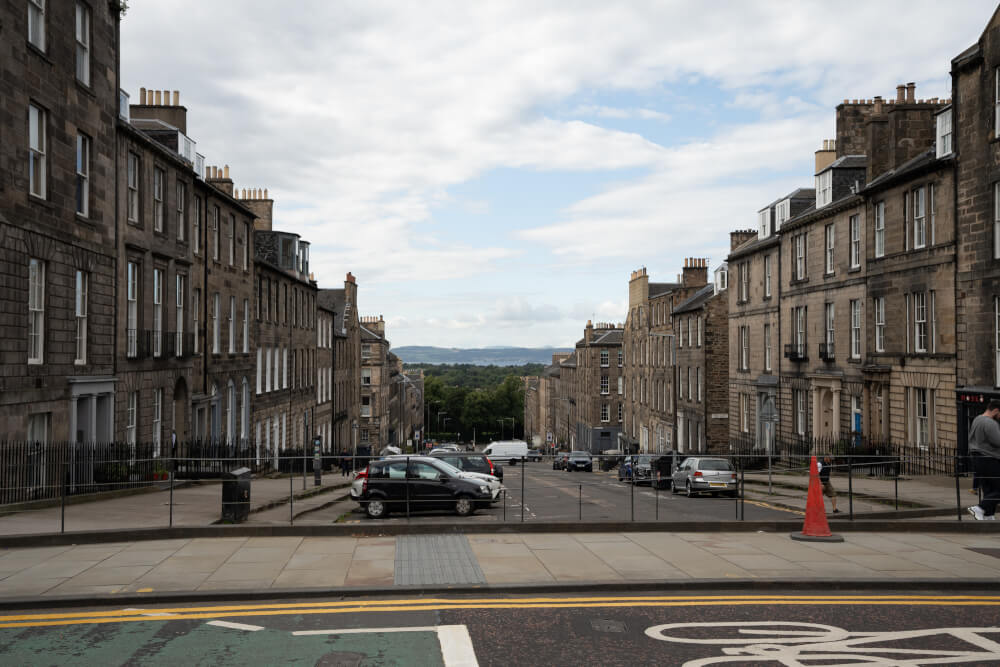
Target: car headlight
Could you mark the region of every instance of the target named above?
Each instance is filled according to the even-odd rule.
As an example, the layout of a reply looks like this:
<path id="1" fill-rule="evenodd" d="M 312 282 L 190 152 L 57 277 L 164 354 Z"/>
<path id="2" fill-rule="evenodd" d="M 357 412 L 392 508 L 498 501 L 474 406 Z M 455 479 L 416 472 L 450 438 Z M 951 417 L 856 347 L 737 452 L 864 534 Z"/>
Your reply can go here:
<path id="1" fill-rule="evenodd" d="M 479 488 L 480 493 L 486 494 L 490 492 L 487 486 L 483 485 L 482 484 Z"/>

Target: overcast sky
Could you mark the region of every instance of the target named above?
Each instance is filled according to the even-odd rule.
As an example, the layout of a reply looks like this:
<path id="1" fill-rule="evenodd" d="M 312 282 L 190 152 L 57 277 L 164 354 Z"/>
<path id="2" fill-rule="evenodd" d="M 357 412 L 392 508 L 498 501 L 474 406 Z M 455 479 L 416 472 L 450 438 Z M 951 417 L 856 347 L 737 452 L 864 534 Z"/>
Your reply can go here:
<path id="1" fill-rule="evenodd" d="M 977 40 L 996 5 L 985 1 L 739 2 L 510 1 L 412 2 L 133 0 L 122 24 L 122 85 L 137 103 L 139 87 L 178 90 L 188 111 L 188 132 L 211 165 L 229 164 L 237 188 L 266 187 L 275 201 L 275 228 L 296 232 L 312 243 L 312 269 L 322 287 L 341 287 L 347 270 L 358 276 L 360 313 L 385 316 L 391 343 L 464 347 L 571 345 L 587 321 L 623 321 L 630 271 L 645 265 L 653 281 L 673 280 L 687 256 L 707 257 L 713 269 L 726 257 L 729 230 L 756 226 L 756 210 L 797 187 L 813 187 L 813 152 L 835 132 L 834 106 L 845 98 L 894 97 L 897 83 L 917 82 L 917 98 L 950 97 L 950 59 Z"/>

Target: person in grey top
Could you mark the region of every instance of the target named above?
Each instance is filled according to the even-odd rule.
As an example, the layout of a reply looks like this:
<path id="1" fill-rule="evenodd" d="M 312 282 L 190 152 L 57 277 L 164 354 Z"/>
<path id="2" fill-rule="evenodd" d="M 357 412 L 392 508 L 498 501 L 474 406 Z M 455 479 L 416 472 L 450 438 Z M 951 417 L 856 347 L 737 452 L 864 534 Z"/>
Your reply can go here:
<path id="1" fill-rule="evenodd" d="M 991 400 L 984 412 L 973 420 L 968 436 L 968 446 L 976 484 L 983 494 L 979 505 L 967 509 L 977 520 L 995 520 L 995 512 L 1000 499 L 1000 425 L 997 421 L 1000 416 L 1000 400 Z"/>

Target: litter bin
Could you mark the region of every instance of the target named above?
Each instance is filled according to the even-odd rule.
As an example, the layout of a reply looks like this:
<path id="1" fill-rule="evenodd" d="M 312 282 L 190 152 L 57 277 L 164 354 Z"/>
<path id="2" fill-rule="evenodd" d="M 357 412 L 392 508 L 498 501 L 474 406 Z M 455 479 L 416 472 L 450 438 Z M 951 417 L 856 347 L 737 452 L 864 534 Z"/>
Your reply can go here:
<path id="1" fill-rule="evenodd" d="M 247 520 L 250 510 L 250 499 L 251 469 L 243 467 L 226 473 L 222 485 L 222 521 L 229 523 L 241 523 Z"/>
<path id="2" fill-rule="evenodd" d="M 675 456 L 673 451 L 662 455 L 653 462 L 653 473 L 655 477 L 653 483 L 657 489 L 670 489 L 672 485 L 672 478 Z"/>

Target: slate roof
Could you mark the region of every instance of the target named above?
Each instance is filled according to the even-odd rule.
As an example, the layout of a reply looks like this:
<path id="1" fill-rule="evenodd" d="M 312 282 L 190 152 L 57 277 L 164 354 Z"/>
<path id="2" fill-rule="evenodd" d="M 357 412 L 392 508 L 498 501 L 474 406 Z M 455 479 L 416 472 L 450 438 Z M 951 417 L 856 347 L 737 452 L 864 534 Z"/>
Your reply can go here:
<path id="1" fill-rule="evenodd" d="M 666 283 L 660 282 L 649 283 L 649 297 L 652 298 L 668 293 L 681 287 L 681 283 L 673 282 Z"/>
<path id="2" fill-rule="evenodd" d="M 839 158 L 816 174 L 822 173 L 831 169 L 867 169 L 867 157 L 864 155 L 847 155 Z"/>
<path id="3" fill-rule="evenodd" d="M 599 345 L 621 344 L 623 340 L 623 329 L 613 329 L 608 331 L 596 339 L 592 340 L 591 345 Z"/>
<path id="4" fill-rule="evenodd" d="M 714 284 L 708 284 L 699 290 L 692 296 L 674 308 L 672 312 L 674 314 L 694 311 L 702 307 L 706 301 L 712 297 L 715 293 Z"/>
<path id="5" fill-rule="evenodd" d="M 874 179 L 865 187 L 863 191 L 867 191 L 878 188 L 898 180 L 907 175 L 917 172 L 926 167 L 938 162 L 936 155 L 936 148 L 932 147 L 894 169 L 884 172 Z"/>

